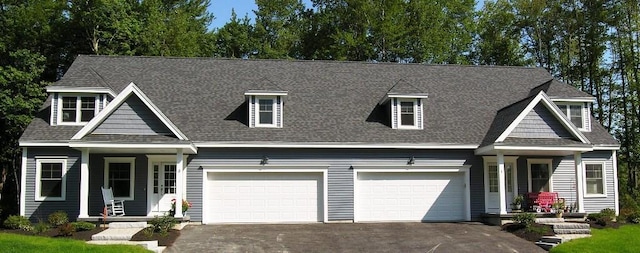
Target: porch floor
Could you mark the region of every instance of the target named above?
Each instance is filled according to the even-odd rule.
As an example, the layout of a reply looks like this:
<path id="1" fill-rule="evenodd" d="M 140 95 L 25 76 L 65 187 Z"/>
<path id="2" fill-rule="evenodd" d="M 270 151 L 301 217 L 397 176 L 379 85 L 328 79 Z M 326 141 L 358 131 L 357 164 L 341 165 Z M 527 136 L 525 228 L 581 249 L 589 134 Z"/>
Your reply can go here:
<path id="1" fill-rule="evenodd" d="M 503 225 L 512 222 L 512 218 L 516 215 L 525 212 L 511 212 L 506 214 L 490 213 L 485 213 L 481 214 L 481 218 L 484 223 L 492 225 Z M 572 222 L 584 222 L 586 219 L 587 213 L 564 213 L 562 217 L 565 221 Z M 556 217 L 554 213 L 547 213 L 527 212 L 532 213 L 536 215 L 536 218 L 554 218 Z"/>
<path id="2" fill-rule="evenodd" d="M 108 216 L 105 221 L 106 223 L 115 222 L 138 222 L 145 221 L 143 222 L 149 221 L 157 217 L 153 216 L 128 216 L 124 215 L 126 216 Z M 103 217 L 101 216 L 91 216 L 87 218 L 78 218 L 77 221 L 98 222 L 103 222 Z M 189 215 L 185 215 L 184 217 L 180 218 L 174 218 L 178 221 L 181 222 L 185 222 L 190 221 L 190 219 Z"/>

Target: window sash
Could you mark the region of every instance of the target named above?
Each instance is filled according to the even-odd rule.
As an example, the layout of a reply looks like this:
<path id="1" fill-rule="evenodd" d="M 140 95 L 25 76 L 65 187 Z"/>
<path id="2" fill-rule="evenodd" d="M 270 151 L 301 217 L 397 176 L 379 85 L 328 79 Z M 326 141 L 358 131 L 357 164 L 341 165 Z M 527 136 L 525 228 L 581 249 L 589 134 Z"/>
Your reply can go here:
<path id="1" fill-rule="evenodd" d="M 67 170 L 66 165 L 66 158 L 36 158 L 36 176 L 35 197 L 35 201 L 60 201 L 65 200 L 66 182 L 65 175 Z"/>
<path id="2" fill-rule="evenodd" d="M 258 99 L 258 124 L 261 125 L 273 125 L 274 123 L 274 103 L 275 99 Z"/>
<path id="3" fill-rule="evenodd" d="M 533 163 L 530 165 L 531 181 L 531 188 L 532 192 L 545 192 L 549 191 L 549 183 L 550 179 L 549 170 L 549 165 L 545 163 Z"/>
<path id="4" fill-rule="evenodd" d="M 415 108 L 416 102 L 412 101 L 400 101 L 400 125 L 403 126 L 415 126 Z"/>
<path id="5" fill-rule="evenodd" d="M 60 122 L 65 123 L 82 123 L 90 121 L 94 116 L 95 118 L 96 110 L 97 96 L 62 96 L 60 102 Z"/>
<path id="6" fill-rule="evenodd" d="M 604 169 L 602 164 L 585 164 L 585 178 L 586 182 L 585 186 L 587 194 L 604 194 Z"/>
<path id="7" fill-rule="evenodd" d="M 568 105 L 568 110 L 570 117 L 570 119 L 574 125 L 575 125 L 579 128 L 583 128 L 583 117 L 582 112 L 583 114 L 582 106 L 580 105 Z"/>
<path id="8" fill-rule="evenodd" d="M 132 198 L 132 187 L 133 180 L 132 175 L 133 173 L 132 162 L 116 161 L 112 161 L 108 163 L 108 169 L 106 177 L 106 185 L 108 188 L 112 188 L 113 194 L 115 198 Z"/>

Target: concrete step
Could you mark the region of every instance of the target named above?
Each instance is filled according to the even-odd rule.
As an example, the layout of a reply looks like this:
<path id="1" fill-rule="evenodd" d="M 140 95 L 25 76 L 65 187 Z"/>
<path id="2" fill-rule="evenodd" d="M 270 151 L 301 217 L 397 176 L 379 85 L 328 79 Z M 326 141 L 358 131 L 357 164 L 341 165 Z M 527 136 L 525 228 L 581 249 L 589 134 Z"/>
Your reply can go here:
<path id="1" fill-rule="evenodd" d="M 589 229 L 554 229 L 554 233 L 559 234 L 590 234 L 591 230 Z"/>
<path id="2" fill-rule="evenodd" d="M 549 251 L 552 248 L 558 245 L 554 243 L 540 242 L 539 240 L 538 242 L 534 243 L 538 246 L 544 249 L 545 250 Z"/>
<path id="3" fill-rule="evenodd" d="M 547 223 L 548 225 L 552 225 L 552 226 L 554 230 L 559 229 L 590 229 L 590 225 L 587 223 L 577 223 L 565 222 L 563 223 Z"/>
<path id="4" fill-rule="evenodd" d="M 560 234 L 555 236 L 556 237 L 560 238 L 562 241 L 563 242 L 572 241 L 570 240 L 577 239 L 591 237 L 591 235 L 589 234 Z"/>
<path id="5" fill-rule="evenodd" d="M 109 223 L 109 228 L 143 228 L 147 227 L 147 222 L 143 222 L 113 222 Z"/>
<path id="6" fill-rule="evenodd" d="M 131 239 L 133 235 L 134 235 L 144 228 L 109 228 L 99 233 L 92 235 L 92 240 L 99 241 L 123 241 L 121 240 L 127 241 Z"/>
<path id="7" fill-rule="evenodd" d="M 540 238 L 539 242 L 552 243 L 559 244 L 563 242 L 563 239 L 561 237 L 555 236 L 544 236 Z"/>
<path id="8" fill-rule="evenodd" d="M 536 218 L 536 223 L 544 224 L 553 223 L 561 223 L 565 221 L 564 218 Z"/>

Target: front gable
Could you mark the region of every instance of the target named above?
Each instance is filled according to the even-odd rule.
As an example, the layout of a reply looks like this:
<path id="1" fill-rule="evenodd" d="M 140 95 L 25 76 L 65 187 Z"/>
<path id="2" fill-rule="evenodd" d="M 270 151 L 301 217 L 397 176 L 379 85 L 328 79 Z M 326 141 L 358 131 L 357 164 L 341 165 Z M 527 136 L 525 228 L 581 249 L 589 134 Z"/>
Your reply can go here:
<path id="1" fill-rule="evenodd" d="M 551 111 L 542 104 L 538 103 L 532 110 L 531 109 L 522 120 L 506 138 L 563 138 L 574 139 L 574 137 L 566 127 L 555 116 L 552 111 Z"/>
<path id="2" fill-rule="evenodd" d="M 176 138 L 180 140 L 188 140 L 184 134 L 162 113 L 140 89 L 132 82 L 117 96 L 113 100 L 109 105 L 76 134 L 72 138 L 72 140 L 81 140 L 87 136 L 108 135 L 133 135 L 137 136 L 144 135 L 166 136 Z"/>

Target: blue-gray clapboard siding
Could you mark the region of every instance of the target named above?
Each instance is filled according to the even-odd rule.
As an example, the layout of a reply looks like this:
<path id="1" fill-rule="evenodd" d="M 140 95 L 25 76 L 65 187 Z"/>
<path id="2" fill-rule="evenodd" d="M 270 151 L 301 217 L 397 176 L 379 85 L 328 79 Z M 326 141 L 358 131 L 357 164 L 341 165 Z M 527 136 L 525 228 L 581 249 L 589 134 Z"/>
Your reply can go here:
<path id="1" fill-rule="evenodd" d="M 353 170 L 350 168 L 365 164 L 389 164 L 406 165 L 408 159 L 414 155 L 416 162 L 414 166 L 444 166 L 455 164 L 459 166 L 466 165 L 472 166 L 470 170 L 471 204 L 472 219 L 478 219 L 480 214 L 484 211 L 484 202 L 482 158 L 474 155 L 472 151 L 435 151 L 413 150 L 365 150 L 295 149 L 229 149 L 199 148 L 198 155 L 190 157 L 187 170 L 187 198 L 194 203 L 189 212 L 192 221 L 202 221 L 202 202 L 203 182 L 203 169 L 213 172 L 217 169 L 229 170 L 239 166 L 230 167 L 229 165 L 258 165 L 263 156 L 267 156 L 269 160 L 269 167 L 276 167 L 304 163 L 317 169 L 317 166 L 325 166 L 328 170 L 328 221 L 353 220 Z"/>
<path id="2" fill-rule="evenodd" d="M 125 134 L 148 135 L 169 135 L 172 133 L 137 96 L 132 95 L 118 108 L 93 131 L 93 134 Z"/>
<path id="3" fill-rule="evenodd" d="M 572 136 L 554 115 L 542 104 L 537 104 L 534 108 L 519 124 L 511 133 L 508 137 L 531 138 L 571 138 Z"/>

